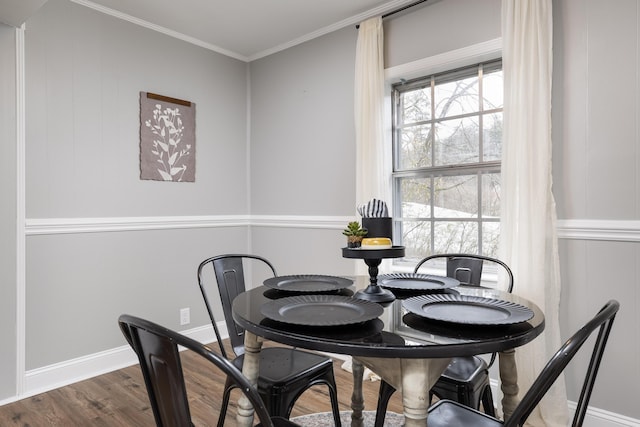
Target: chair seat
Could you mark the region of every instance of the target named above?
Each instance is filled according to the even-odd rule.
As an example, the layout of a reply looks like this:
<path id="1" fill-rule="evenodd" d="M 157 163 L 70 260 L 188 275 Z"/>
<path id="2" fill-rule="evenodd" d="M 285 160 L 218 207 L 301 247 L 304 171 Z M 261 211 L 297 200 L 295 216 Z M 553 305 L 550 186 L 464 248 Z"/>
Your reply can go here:
<path id="1" fill-rule="evenodd" d="M 429 427 L 450 427 L 454 426 L 493 427 L 503 426 L 503 423 L 483 413 L 469 407 L 450 400 L 440 400 L 433 405 L 429 410 L 428 419 L 428 423 Z"/>
<path id="2" fill-rule="evenodd" d="M 263 382 L 269 387 L 288 386 L 299 378 L 307 382 L 310 376 L 313 376 L 313 372 L 323 372 L 332 366 L 332 361 L 328 357 L 313 353 L 296 349 L 284 347 L 266 347 L 261 350 L 260 355 L 260 373 L 258 387 L 260 390 Z M 244 354 L 232 360 L 235 366 L 241 369 L 244 359 Z"/>
<path id="3" fill-rule="evenodd" d="M 473 356 L 467 357 L 457 357 L 453 359 L 444 372 L 439 378 L 430 391 L 434 395 L 441 399 L 447 399 L 454 400 L 468 406 L 479 409 L 481 402 L 485 413 L 492 416 L 495 416 L 494 404 L 491 389 L 487 363 L 481 357 Z"/>
<path id="4" fill-rule="evenodd" d="M 436 395 L 440 399 L 451 399 L 476 408 L 483 404 L 483 408 L 487 414 L 494 416 L 495 412 L 493 405 L 493 399 L 487 370 L 488 366 L 484 359 L 474 356 L 453 358 L 451 362 L 429 392 L 431 401 L 432 395 Z M 374 427 L 382 427 L 384 422 L 388 402 L 395 389 L 383 380 L 380 385 L 378 403 Z"/>
<path id="5" fill-rule="evenodd" d="M 488 369 L 488 365 L 482 358 L 474 356 L 468 357 L 454 357 L 451 362 L 442 374 L 441 379 L 459 382 L 470 382 L 479 375 L 482 375 L 484 370 Z"/>
<path id="6" fill-rule="evenodd" d="M 271 415 L 288 418 L 296 399 L 306 390 L 315 384 L 323 384 L 328 387 L 332 405 L 332 410 L 336 426 L 340 426 L 339 412 L 337 398 L 337 390 L 334 377 L 333 364 L 332 360 L 326 356 L 287 347 L 265 347 L 260 352 L 260 373 L 258 377 L 256 388 Z M 240 355 L 231 362 L 241 371 L 245 355 Z M 228 402 L 228 391 L 234 386 L 227 382 L 223 400 L 225 406 Z"/>

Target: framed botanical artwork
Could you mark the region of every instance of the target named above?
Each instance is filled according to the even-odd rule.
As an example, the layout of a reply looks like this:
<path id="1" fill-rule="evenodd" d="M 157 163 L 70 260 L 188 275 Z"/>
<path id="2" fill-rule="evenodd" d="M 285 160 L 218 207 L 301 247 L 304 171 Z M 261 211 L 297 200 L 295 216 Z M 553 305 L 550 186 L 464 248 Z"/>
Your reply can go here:
<path id="1" fill-rule="evenodd" d="M 195 103 L 147 92 L 140 92 L 140 179 L 147 180 L 184 182 L 195 182 Z"/>

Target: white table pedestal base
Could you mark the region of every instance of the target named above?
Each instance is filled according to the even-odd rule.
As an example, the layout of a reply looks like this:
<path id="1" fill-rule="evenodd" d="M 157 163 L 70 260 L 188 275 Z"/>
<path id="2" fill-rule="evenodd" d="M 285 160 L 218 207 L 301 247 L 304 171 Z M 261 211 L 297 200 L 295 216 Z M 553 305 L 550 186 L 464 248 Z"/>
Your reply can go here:
<path id="1" fill-rule="evenodd" d="M 397 390 L 402 393 L 403 408 L 405 419 L 405 427 L 425 427 L 426 423 L 429 404 L 429 391 L 446 368 L 450 362 L 451 358 L 439 359 L 409 359 L 387 358 L 353 357 L 354 385 L 354 396 L 356 396 L 355 387 L 356 364 L 361 364 L 369 368 Z M 358 427 L 363 424 L 351 424 Z M 355 407 L 361 407 L 356 402 Z M 353 400 L 352 407 L 355 411 Z M 361 390 L 358 395 L 362 396 Z"/>
<path id="2" fill-rule="evenodd" d="M 517 369 L 515 358 L 515 349 L 511 349 L 498 353 L 499 361 L 499 373 L 501 381 L 501 390 L 503 394 L 502 404 L 503 414 L 503 418 L 505 421 L 509 419 L 519 402 L 518 393 L 519 393 Z"/>
<path id="3" fill-rule="evenodd" d="M 246 330 L 244 340 L 245 352 L 242 372 L 252 385 L 257 386 L 257 382 L 259 374 L 260 351 L 263 343 L 263 339 Z M 250 427 L 253 423 L 254 410 L 249 400 L 242 394 L 238 402 L 238 407 L 236 419 L 238 427 Z"/>
<path id="4" fill-rule="evenodd" d="M 365 366 L 378 375 L 402 394 L 403 407 L 405 419 L 405 427 L 425 427 L 426 423 L 429 404 L 429 391 L 444 371 L 450 362 L 451 358 L 437 359 L 409 359 L 362 357 L 352 357 L 352 367 L 354 380 L 352 398 L 352 427 L 363 427 L 362 412 L 364 408 L 364 400 L 362 390 L 363 373 Z M 515 349 L 499 352 L 499 367 L 501 382 L 503 415 L 505 420 L 510 417 L 518 403 L 517 369 L 515 359 Z M 245 330 L 245 352 L 243 368 L 243 373 L 254 386 L 257 384 L 259 369 L 260 352 L 263 344 L 263 339 Z M 238 401 L 237 425 L 241 427 L 250 427 L 253 422 L 253 407 L 244 395 Z"/>

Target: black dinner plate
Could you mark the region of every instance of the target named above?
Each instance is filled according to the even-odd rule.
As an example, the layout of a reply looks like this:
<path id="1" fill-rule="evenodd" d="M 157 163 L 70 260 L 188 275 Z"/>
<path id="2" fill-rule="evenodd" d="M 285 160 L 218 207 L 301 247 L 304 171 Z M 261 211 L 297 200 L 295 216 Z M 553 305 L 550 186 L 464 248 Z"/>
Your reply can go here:
<path id="1" fill-rule="evenodd" d="M 264 291 L 263 295 L 267 298 L 273 300 L 295 295 L 311 294 L 307 292 L 281 292 L 276 289 L 271 289 L 269 288 Z M 354 295 L 354 292 L 350 288 L 346 288 L 331 292 L 321 292 L 327 294 L 347 296 L 349 297 Z M 414 293 L 412 296 L 417 294 Z"/>
<path id="2" fill-rule="evenodd" d="M 311 293 L 335 291 L 349 287 L 353 284 L 353 280 L 341 277 L 322 275 L 290 275 L 286 276 L 277 276 L 265 280 L 263 284 L 267 287 L 281 291 L 301 293 Z"/>
<path id="3" fill-rule="evenodd" d="M 451 288 L 459 285 L 461 283 L 458 280 L 450 277 L 415 273 L 398 273 L 394 274 L 387 274 L 378 276 L 378 284 L 383 287 L 391 289 L 408 290 L 439 290 Z"/>
<path id="4" fill-rule="evenodd" d="M 330 326 L 347 325 L 365 322 L 379 317 L 384 311 L 380 305 L 372 302 L 338 295 L 312 294 L 282 298 L 270 301 L 262 305 L 261 312 L 267 318 L 281 322 L 290 324 L 310 326 Z"/>
<path id="5" fill-rule="evenodd" d="M 466 295 L 442 294 L 433 294 L 418 296 L 402 301 L 403 307 L 409 311 L 422 317 L 433 320 L 472 325 L 509 325 L 524 322 L 532 318 L 534 314 L 532 310 L 519 304 L 502 300 Z"/>
<path id="6" fill-rule="evenodd" d="M 362 341 L 369 339 L 380 334 L 384 327 L 384 323 L 379 319 L 375 319 L 361 323 L 351 327 L 315 326 L 288 324 L 273 320 L 265 317 L 260 323 L 261 326 L 276 329 L 281 332 L 285 331 L 292 335 L 307 335 L 312 331 L 314 337 L 331 340 Z"/>

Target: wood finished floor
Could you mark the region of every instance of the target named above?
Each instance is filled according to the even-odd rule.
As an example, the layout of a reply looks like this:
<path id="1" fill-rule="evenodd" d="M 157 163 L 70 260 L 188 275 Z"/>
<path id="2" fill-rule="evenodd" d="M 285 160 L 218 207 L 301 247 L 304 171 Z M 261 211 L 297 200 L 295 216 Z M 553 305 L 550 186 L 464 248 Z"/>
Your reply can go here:
<path id="1" fill-rule="evenodd" d="M 139 366 L 135 365 L 127 368 L 102 375 L 9 404 L 0 407 L 0 426 L 44 427 L 53 426 L 154 426 L 154 421 Z M 189 352 L 181 352 L 182 356 L 193 419 L 196 426 L 216 426 L 224 377 L 200 358 Z M 315 386 L 305 392 L 295 404 L 292 417 L 317 412 L 327 412 L 331 410 L 327 388 L 323 386 Z M 335 360 L 334 368 L 338 389 L 338 396 L 341 410 L 350 410 L 350 403 L 352 387 L 352 374 L 341 369 L 342 360 Z M 379 382 L 364 381 L 365 410 L 375 410 Z M 235 426 L 235 405 L 240 392 L 234 391 L 225 426 Z M 387 410 L 402 413 L 400 393 L 394 393 Z"/>

